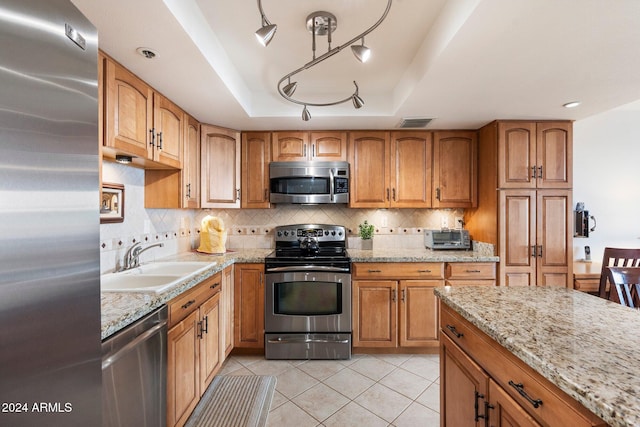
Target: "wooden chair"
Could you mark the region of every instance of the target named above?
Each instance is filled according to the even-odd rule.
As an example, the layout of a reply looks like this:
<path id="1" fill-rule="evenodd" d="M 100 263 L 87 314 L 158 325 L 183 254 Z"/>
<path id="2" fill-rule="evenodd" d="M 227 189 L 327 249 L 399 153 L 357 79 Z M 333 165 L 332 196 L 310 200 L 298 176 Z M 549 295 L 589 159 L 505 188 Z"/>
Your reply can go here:
<path id="1" fill-rule="evenodd" d="M 604 252 L 598 294 L 601 298 L 609 299 L 609 293 L 607 289 L 608 279 L 608 267 L 640 267 L 640 249 L 614 248 L 605 247 Z"/>
<path id="2" fill-rule="evenodd" d="M 608 267 L 608 277 L 611 284 L 611 288 L 609 300 L 618 302 L 622 305 L 633 308 L 640 308 L 640 267 Z"/>

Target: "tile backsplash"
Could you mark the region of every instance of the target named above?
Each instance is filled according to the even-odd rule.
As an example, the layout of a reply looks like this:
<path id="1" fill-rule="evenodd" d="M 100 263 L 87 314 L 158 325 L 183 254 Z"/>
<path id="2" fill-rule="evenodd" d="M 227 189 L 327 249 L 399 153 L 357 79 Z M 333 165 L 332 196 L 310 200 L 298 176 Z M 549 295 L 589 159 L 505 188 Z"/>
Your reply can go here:
<path id="1" fill-rule="evenodd" d="M 144 170 L 104 160 L 102 182 L 125 184 L 125 218 L 123 223 L 105 224 L 100 225 L 101 272 L 111 272 L 119 266 L 125 252 L 132 244 L 141 241 L 144 245 L 161 242 L 164 246 L 144 252 L 140 259 L 144 262 L 197 248 L 199 244 L 199 232 L 202 219 L 210 214 L 223 220 L 228 233 L 227 248 L 273 248 L 273 228 L 278 225 L 303 223 L 334 224 L 344 225 L 349 231 L 347 246 L 357 248 L 361 241 L 357 237 L 358 225 L 365 220 L 376 226 L 374 246 L 394 248 L 423 248 L 422 229 L 427 228 L 439 229 L 444 220 L 452 227 L 456 218 L 463 215 L 463 209 L 352 209 L 338 205 L 303 206 L 297 205 L 285 205 L 267 209 L 222 209 L 218 210 L 144 209 Z"/>

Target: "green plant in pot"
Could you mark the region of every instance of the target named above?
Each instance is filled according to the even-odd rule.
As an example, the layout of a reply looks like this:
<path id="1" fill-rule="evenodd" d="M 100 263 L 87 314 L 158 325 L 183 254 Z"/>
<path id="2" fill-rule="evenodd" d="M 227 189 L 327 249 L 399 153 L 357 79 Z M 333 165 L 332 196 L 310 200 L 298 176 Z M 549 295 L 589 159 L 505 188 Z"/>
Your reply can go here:
<path id="1" fill-rule="evenodd" d="M 372 240 L 375 230 L 375 226 L 371 224 L 370 225 L 366 219 L 362 224 L 359 224 L 359 235 L 362 240 L 362 249 L 367 249 L 371 250 L 373 247 L 373 240 Z"/>

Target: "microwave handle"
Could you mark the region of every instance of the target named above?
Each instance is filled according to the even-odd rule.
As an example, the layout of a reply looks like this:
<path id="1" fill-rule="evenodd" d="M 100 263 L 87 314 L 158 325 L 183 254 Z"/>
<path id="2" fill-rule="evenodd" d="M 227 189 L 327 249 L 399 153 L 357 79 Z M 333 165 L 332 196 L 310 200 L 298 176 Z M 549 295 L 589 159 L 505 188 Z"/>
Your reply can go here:
<path id="1" fill-rule="evenodd" d="M 329 170 L 330 178 L 330 202 L 334 202 L 335 186 L 334 180 L 335 170 L 334 168 L 330 168 Z"/>

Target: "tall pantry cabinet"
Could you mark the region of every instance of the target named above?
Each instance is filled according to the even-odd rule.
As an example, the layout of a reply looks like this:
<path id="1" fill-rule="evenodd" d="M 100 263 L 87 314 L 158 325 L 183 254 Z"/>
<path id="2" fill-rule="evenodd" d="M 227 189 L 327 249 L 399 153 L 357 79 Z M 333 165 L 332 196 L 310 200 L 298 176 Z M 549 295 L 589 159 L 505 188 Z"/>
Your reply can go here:
<path id="1" fill-rule="evenodd" d="M 465 210 L 465 224 L 475 240 L 494 244 L 500 260 L 498 275 L 498 283 L 503 286 L 570 286 L 572 282 L 573 251 L 572 246 L 572 123 L 567 121 L 538 122 L 497 121 L 484 126 L 479 133 L 478 186 L 478 208 Z"/>

